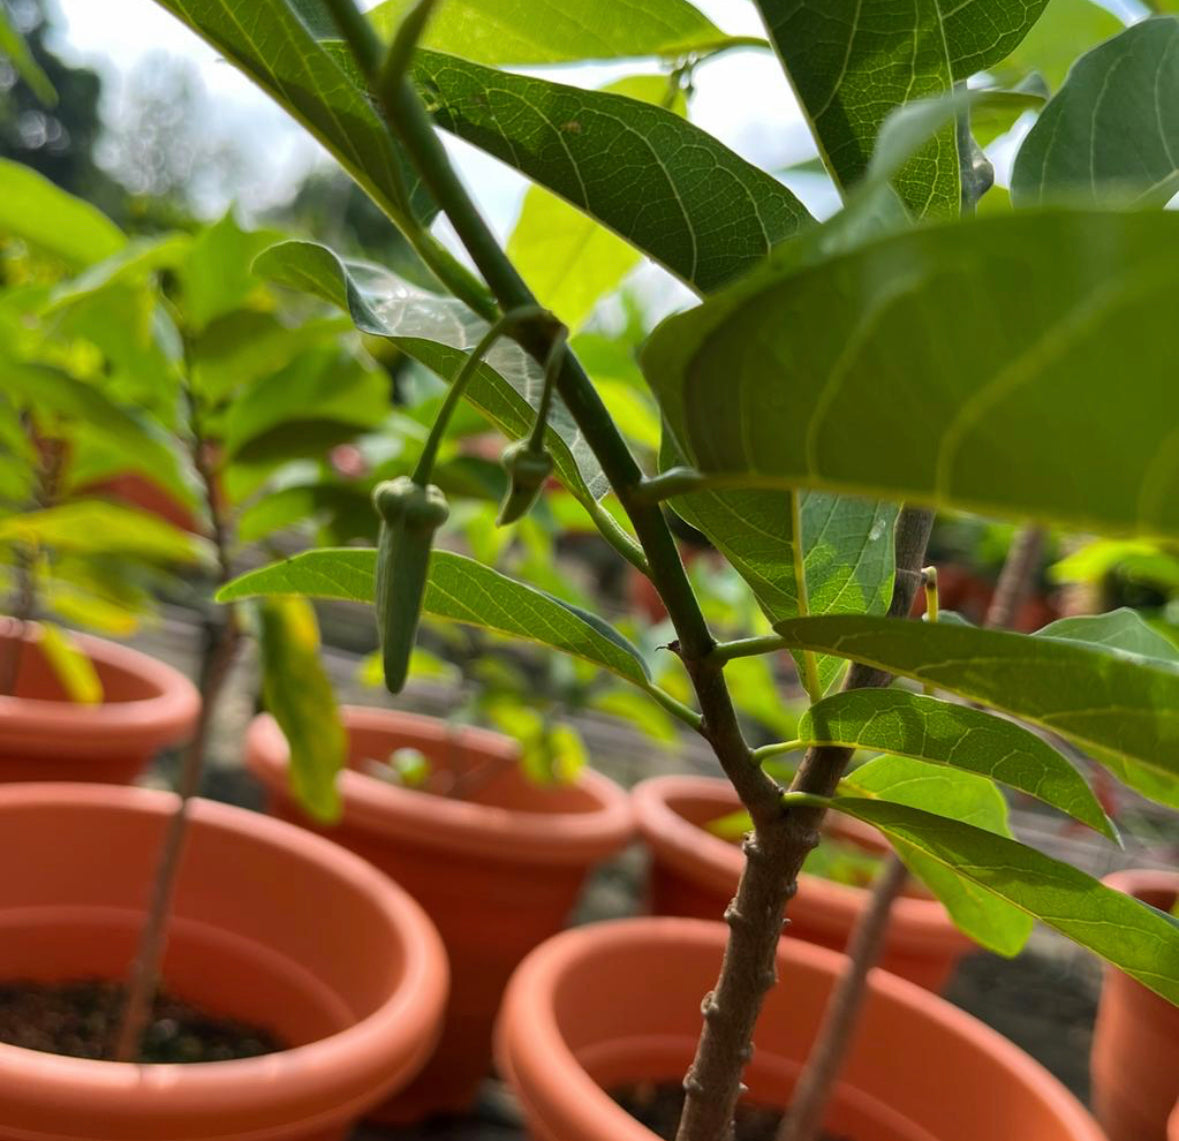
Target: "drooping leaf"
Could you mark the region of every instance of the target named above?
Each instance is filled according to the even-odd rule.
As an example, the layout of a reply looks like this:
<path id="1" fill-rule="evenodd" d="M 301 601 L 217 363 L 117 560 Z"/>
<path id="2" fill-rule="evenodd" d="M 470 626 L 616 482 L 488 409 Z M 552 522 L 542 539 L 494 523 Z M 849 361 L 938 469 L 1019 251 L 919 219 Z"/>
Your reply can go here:
<path id="1" fill-rule="evenodd" d="M 341 802 L 335 781 L 347 755 L 347 736 L 339 714 L 331 683 L 320 661 L 318 628 L 313 608 L 304 598 L 266 598 L 258 603 L 260 637 L 259 642 L 264 706 L 275 718 L 290 747 L 290 782 L 295 798 L 316 819 L 329 823 L 340 818 Z"/>
<path id="2" fill-rule="evenodd" d="M 1179 922 L 1125 894 L 1105 886 L 1087 874 L 1024 845 L 964 823 L 890 801 L 839 796 L 831 800 L 831 807 L 878 827 L 895 843 L 904 843 L 922 855 L 966 877 L 991 894 L 1014 905 L 1113 964 L 1171 1002 L 1179 1005 Z"/>
<path id="3" fill-rule="evenodd" d="M 977 775 L 941 768 L 902 756 L 880 756 L 857 769 L 842 781 L 839 793 L 861 798 L 878 799 L 947 817 L 987 833 L 1011 839 L 1006 801 L 990 780 Z M 1004 956 L 1016 955 L 1025 945 L 1033 927 L 1033 919 L 1007 901 L 985 891 L 964 874 L 936 860 L 903 839 L 890 835 L 897 853 L 913 875 L 923 882 L 941 901 L 958 927 L 985 947 Z"/>
<path id="4" fill-rule="evenodd" d="M 320 1 L 304 6 L 302 17 L 284 0 L 251 0 L 247 19 L 236 0 L 157 0 L 246 74 L 312 134 L 387 214 L 395 218 L 406 212 L 402 192 L 407 187 L 417 217 L 427 222 L 435 213 L 366 94 L 315 36 L 325 34 L 330 24 L 309 18 Z"/>
<path id="5" fill-rule="evenodd" d="M 1179 236 L 1179 219 L 1171 215 L 1061 212 L 998 216 L 904 233 L 802 270 L 765 271 L 658 327 L 643 356 L 644 370 L 682 453 L 702 472 L 740 475 L 758 486 L 802 487 L 884 497 L 998 515 L 1059 519 L 1086 529 L 1163 535 L 1179 532 L 1179 390 L 1171 382 L 1171 301 L 1179 280 L 1179 263 L 1163 254 Z"/>
<path id="6" fill-rule="evenodd" d="M 1124 25 L 1113 13 L 1093 0 L 1050 0 L 1041 16 L 1023 40 L 1004 61 L 987 69 L 1014 80 L 1035 71 L 1042 75 L 1052 90 L 1059 89 L 1069 69 L 1081 54 L 1122 30 Z"/>
<path id="7" fill-rule="evenodd" d="M 814 6 L 797 0 L 757 0 L 771 39 L 809 117 L 830 170 L 845 187 L 852 186 L 866 174 L 878 131 L 890 111 L 906 102 L 950 91 L 954 83 L 997 63 L 1014 50 L 1033 25 L 1048 0 L 917 0 L 901 9 L 887 0 L 839 0 Z M 898 192 L 916 217 L 957 214 L 960 197 L 959 157 L 953 124 L 944 126 L 894 179 Z"/>
<path id="8" fill-rule="evenodd" d="M 507 635 L 547 645 L 599 665 L 640 686 L 646 685 L 647 671 L 639 651 L 599 618 L 458 554 L 445 551 L 434 551 L 423 609 L 428 614 L 494 630 Z M 282 595 L 339 598 L 370 603 L 374 600 L 375 549 L 344 548 L 314 550 L 242 575 L 220 591 L 217 600 L 225 602 L 251 597 Z"/>
<path id="9" fill-rule="evenodd" d="M 837 693 L 812 706 L 800 719 L 797 738 L 804 745 L 837 745 L 886 752 L 967 771 L 1003 783 L 1051 805 L 1115 840 L 1117 834 L 1092 791 L 1071 764 L 1039 736 L 1012 722 L 971 707 L 895 689 L 860 689 Z"/>
<path id="10" fill-rule="evenodd" d="M 1108 753 L 1173 779 L 1179 772 L 1179 665 L 1125 652 L 1052 638 L 1035 637 L 950 623 L 929 624 L 877 617 L 829 616 L 788 620 L 775 625 L 789 645 L 845 656 L 989 705 L 1058 733 L 1101 757 Z"/>
<path id="11" fill-rule="evenodd" d="M 92 705 L 101 703 L 103 699 L 103 684 L 92 662 L 76 645 L 62 628 L 51 622 L 41 622 L 40 648 L 56 677 L 66 692 L 70 700 L 79 704 Z"/>
<path id="12" fill-rule="evenodd" d="M 56 105 L 58 96 L 52 82 L 37 62 L 20 32 L 13 22 L 5 6 L 0 3 L 0 57 L 7 57 L 19 76 L 25 81 L 41 103 L 51 107 Z"/>
<path id="13" fill-rule="evenodd" d="M 748 37 L 728 37 L 686 0 L 662 0 L 657 4 L 634 5 L 623 0 L 563 0 L 559 3 L 536 4 L 527 0 L 452 0 L 440 8 L 424 35 L 423 46 L 484 64 L 516 66 L 651 56 L 680 56 L 748 42 Z M 384 37 L 390 37 L 411 5 L 411 0 L 384 0 L 368 14 Z"/>
<path id="14" fill-rule="evenodd" d="M 14 236 L 74 267 L 82 268 L 101 261 L 119 252 L 128 241 L 122 231 L 97 208 L 61 189 L 33 169 L 7 159 L 0 159 L 0 235 Z"/>
<path id="15" fill-rule="evenodd" d="M 467 354 L 485 334 L 487 325 L 458 300 L 425 293 L 370 263 L 344 262 L 327 248 L 312 243 L 291 241 L 272 247 L 257 258 L 254 271 L 272 281 L 313 294 L 349 313 L 359 330 L 386 338 L 446 380 L 454 379 Z M 543 370 L 513 341 L 501 339 L 479 366 L 466 391 L 467 398 L 511 438 L 521 438 L 531 430 L 543 386 Z M 561 479 L 575 492 L 598 498 L 608 490 L 604 475 L 559 397 L 550 411 L 546 441 Z"/>
<path id="16" fill-rule="evenodd" d="M 812 220 L 790 190 L 672 112 L 609 92 L 588 91 L 532 77 L 505 73 L 433 52 L 420 52 L 412 74 L 438 124 L 499 158 L 600 222 L 696 289 L 706 293 L 754 266 L 777 244 L 795 235 Z"/>
<path id="17" fill-rule="evenodd" d="M 1134 25 L 1086 54 L 1075 64 L 1058 94 L 1049 103 L 1023 142 L 1014 164 L 1011 187 L 1014 205 L 1021 208 L 1057 201 L 1081 205 L 1123 202 L 1129 206 L 1163 206 L 1179 189 L 1179 19 L 1163 16 Z"/>

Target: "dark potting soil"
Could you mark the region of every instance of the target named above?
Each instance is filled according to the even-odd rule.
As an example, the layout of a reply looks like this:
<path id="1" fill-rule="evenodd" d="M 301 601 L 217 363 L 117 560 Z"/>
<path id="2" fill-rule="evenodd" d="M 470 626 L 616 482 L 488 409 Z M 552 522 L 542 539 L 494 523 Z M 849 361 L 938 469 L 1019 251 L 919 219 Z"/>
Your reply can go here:
<path id="1" fill-rule="evenodd" d="M 680 1083 L 666 1082 L 662 1083 L 645 1083 L 617 1088 L 610 1091 L 611 1097 L 634 1118 L 666 1141 L 674 1140 L 684 1101 L 684 1094 Z M 734 1141 L 774 1141 L 784 1114 L 780 1109 L 743 1102 L 738 1105 L 735 1117 Z M 846 1137 L 822 1134 L 821 1141 L 853 1141 Z"/>
<path id="2" fill-rule="evenodd" d="M 0 1043 L 77 1058 L 100 1059 L 107 1057 L 116 1034 L 123 1007 L 123 986 L 103 979 L 49 984 L 21 981 L 0 983 Z M 153 1003 L 152 1019 L 144 1034 L 140 1063 L 192 1063 L 226 1061 L 265 1055 L 285 1048 L 268 1030 L 206 1013 L 163 992 Z"/>

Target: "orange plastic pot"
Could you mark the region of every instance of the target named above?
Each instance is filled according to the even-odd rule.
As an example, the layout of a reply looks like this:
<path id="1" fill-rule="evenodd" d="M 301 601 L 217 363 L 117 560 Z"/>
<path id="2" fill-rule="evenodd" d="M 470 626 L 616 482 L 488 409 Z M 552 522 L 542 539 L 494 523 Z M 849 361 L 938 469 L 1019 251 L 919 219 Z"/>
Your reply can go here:
<path id="1" fill-rule="evenodd" d="M 70 701 L 40 648 L 40 630 L 34 623 L 22 626 L 13 619 L 0 619 L 0 661 L 12 653 L 17 637 L 22 638 L 15 695 L 0 696 L 0 782 L 51 780 L 128 783 L 144 768 L 159 748 L 188 738 L 200 708 L 196 688 L 176 670 L 144 654 L 106 640 L 79 634 L 72 636 L 81 651 L 91 659 L 103 684 L 104 700 L 90 707 Z"/>
<path id="2" fill-rule="evenodd" d="M 1092 1105 L 1112 1141 L 1166 1141 L 1168 1117 L 1179 1095 L 1179 1009 L 1115 968 L 1107 968 L 1094 1031 L 1091 1056 Z M 1165 911 L 1170 909 L 1179 895 L 1179 871 L 1128 870 L 1109 875 L 1104 883 Z"/>
<path id="3" fill-rule="evenodd" d="M 715 778 L 670 776 L 643 780 L 632 792 L 639 830 L 651 851 L 650 906 L 652 913 L 718 920 L 734 895 L 745 859 L 739 847 L 705 830 L 705 825 L 740 808 L 739 799 L 727 781 Z M 885 969 L 935 992 L 944 985 L 961 956 L 975 945 L 954 926 L 941 904 L 928 896 L 904 895 L 894 904 L 881 963 Z M 807 874 L 800 875 L 798 892 L 788 907 L 789 935 L 841 951 L 845 948 L 853 927 L 868 903 L 869 891 Z M 872 829 L 836 822 L 832 831 L 866 847 L 884 851 L 883 843 Z"/>
<path id="4" fill-rule="evenodd" d="M 1168 1121 L 1168 1132 L 1167 1137 L 1168 1141 L 1179 1141 L 1179 1103 L 1178 1101 Z"/>
<path id="5" fill-rule="evenodd" d="M 344 809 L 340 823 L 325 833 L 388 873 L 421 903 L 440 931 L 452 964 L 453 978 L 445 1028 L 437 1053 L 415 1085 L 377 1116 L 384 1120 L 410 1120 L 430 1113 L 466 1109 L 490 1067 L 492 1027 L 503 989 L 513 969 L 530 950 L 563 927 L 592 865 L 622 848 L 634 833 L 628 796 L 606 777 L 587 771 L 569 787 L 541 788 L 525 779 L 516 763 L 518 746 L 506 737 L 473 728 L 457 729 L 433 719 L 393 711 L 350 707 L 343 711 L 350 738 L 349 768 L 338 779 Z M 261 716 L 251 725 L 247 739 L 247 763 L 268 789 L 272 810 L 284 818 L 308 823 L 288 793 L 288 745 L 273 719 Z M 383 760 L 398 747 L 418 748 L 429 757 L 436 788 L 457 777 L 485 774 L 463 799 L 400 788 L 359 772 L 367 759 Z"/>
<path id="6" fill-rule="evenodd" d="M 655 1135 L 617 1106 L 605 1090 L 638 1082 L 680 1082 L 692 1058 L 701 1026 L 701 997 L 715 985 L 728 930 L 723 923 L 677 918 L 643 918 L 599 924 L 563 932 L 528 957 L 511 980 L 497 1026 L 498 1064 L 521 1100 L 535 1141 L 653 1141 Z M 832 1134 L 854 1141 L 1104 1141 L 1094 1121 L 1058 1080 L 996 1032 L 922 988 L 879 970 L 873 971 L 861 1021 L 824 1125 Z M 752 1101 L 786 1105 L 833 985 L 848 960 L 834 951 L 785 938 L 777 951 L 780 984 L 769 993 L 755 1036 L 756 1048 L 745 1076 Z"/>
<path id="7" fill-rule="evenodd" d="M 66 1058 L 0 1044 L 0 1141 L 341 1141 L 364 1111 L 413 1076 L 429 1056 L 438 1033 L 447 990 L 447 966 L 440 940 L 426 916 L 406 893 L 351 854 L 303 830 L 236 808 L 197 800 L 192 806 L 191 831 L 179 876 L 162 978 L 172 993 L 207 1010 L 268 1027 L 293 1048 L 261 1058 L 220 1063 L 142 1066 Z M 169 794 L 141 789 L 59 783 L 0 787 L 0 861 L 15 873 L 0 880 L 0 979 L 124 978 L 135 948 L 159 844 L 177 800 Z"/>

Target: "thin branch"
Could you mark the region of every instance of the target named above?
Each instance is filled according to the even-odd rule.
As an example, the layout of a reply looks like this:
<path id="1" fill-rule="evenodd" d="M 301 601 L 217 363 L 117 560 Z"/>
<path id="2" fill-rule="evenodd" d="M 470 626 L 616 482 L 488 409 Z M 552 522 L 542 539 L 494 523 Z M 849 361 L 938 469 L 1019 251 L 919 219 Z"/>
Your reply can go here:
<path id="1" fill-rule="evenodd" d="M 989 628 L 1009 629 L 1014 626 L 1024 603 L 1029 597 L 1042 561 L 1047 536 L 1044 528 L 1036 525 L 1028 525 L 1017 531 L 1013 538 L 983 625 Z"/>

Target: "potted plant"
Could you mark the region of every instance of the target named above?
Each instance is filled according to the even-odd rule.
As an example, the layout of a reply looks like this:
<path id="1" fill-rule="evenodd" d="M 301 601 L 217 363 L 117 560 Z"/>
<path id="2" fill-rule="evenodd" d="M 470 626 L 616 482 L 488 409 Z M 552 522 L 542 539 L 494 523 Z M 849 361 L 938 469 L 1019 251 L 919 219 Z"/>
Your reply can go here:
<path id="1" fill-rule="evenodd" d="M 729 1135 L 762 1006 L 775 981 L 782 918 L 828 811 L 877 827 L 900 855 L 886 881 L 895 893 L 905 861 L 982 943 L 1014 954 L 1037 917 L 1171 1000 L 1179 998 L 1179 929 L 1162 914 L 978 820 L 967 777 L 1004 781 L 1112 836 L 1114 830 L 1079 773 L 1023 720 L 1074 741 L 1123 778 L 1176 804 L 1174 710 L 1179 676 L 1146 627 L 1125 615 L 1102 616 L 1031 636 L 950 621 L 909 622 L 935 505 L 1116 533 L 1175 534 L 1170 310 L 1177 219 L 1163 211 L 1130 213 L 1049 206 L 960 220 L 989 187 L 989 170 L 968 137 L 972 105 L 1019 113 L 1043 105 L 1043 91 L 954 92 L 953 84 L 1003 61 L 1033 26 L 1041 6 L 1023 9 L 997 30 L 988 11 L 900 14 L 881 5 L 845 21 L 771 0 L 758 4 L 847 205 L 821 226 L 784 187 L 687 122 L 624 94 L 591 92 L 481 64 L 548 62 L 601 52 L 674 55 L 673 83 L 690 81 L 694 55 L 737 46 L 688 6 L 660 4 L 661 22 L 638 21 L 603 3 L 590 15 L 622 33 L 570 39 L 522 5 L 520 38 L 488 38 L 478 20 L 440 18 L 418 49 L 432 4 L 412 6 L 388 43 L 350 0 L 261 9 L 250 28 L 162 0 L 306 122 L 402 229 L 448 292 L 431 295 L 309 243 L 277 245 L 255 264 L 262 275 L 302 286 L 452 378 L 448 407 L 464 394 L 513 440 L 503 521 L 519 519 L 554 470 L 618 554 L 653 579 L 677 635 L 669 647 L 692 685 L 688 702 L 653 682 L 644 655 L 605 622 L 479 563 L 432 547 L 447 513 L 426 452 L 412 476 L 377 488 L 378 548 L 313 551 L 237 579 L 220 597 L 309 594 L 376 602 L 388 688 L 404 685 L 420 611 L 547 643 L 619 674 L 707 741 L 752 819 L 744 868 L 707 972 L 691 973 L 688 952 L 669 951 L 642 979 L 643 993 L 675 990 L 682 972 L 704 1000 L 684 1001 L 683 1026 L 698 1034 L 676 1138 L 713 1141 Z M 430 117 L 563 196 L 708 296 L 654 331 L 642 359 L 666 426 L 661 470 L 642 470 L 553 316 L 543 310 L 455 174 Z M 1120 139 L 1155 127 L 1132 118 L 1141 98 L 1102 103 L 1113 80 L 1091 83 L 1100 47 L 1048 107 L 1018 154 L 1015 201 L 1077 190 L 1058 118 L 1080 99 L 1072 130 L 1085 131 L 1086 194 L 1097 184 L 1092 155 L 1120 191 L 1144 174 Z M 705 620 L 666 522 L 668 509 L 687 516 L 741 573 L 770 617 L 773 633 L 718 642 Z M 726 672 L 735 660 L 786 650 L 797 658 L 810 702 L 806 733 L 752 749 L 737 720 Z M 817 1133 L 861 997 L 878 991 L 867 972 L 891 894 L 884 890 L 834 995 L 835 1018 L 817 1032 L 822 1075 L 802 1075 L 786 1128 Z M 924 1135 L 961 1136 L 963 1118 L 1004 1122 L 1026 1084 L 1010 1054 L 982 1099 L 960 1101 Z M 636 997 L 620 977 L 593 1011 L 574 1001 L 576 983 L 549 991 L 555 1014 L 575 1014 L 583 1043 Z M 514 1063 L 518 1022 L 506 1021 L 500 1053 L 543 1135 L 541 1095 L 561 1103 L 570 1090 Z M 1036 1134 L 1089 1139 L 1096 1128 L 1060 1087 L 1048 1082 Z M 436 209 L 445 212 L 478 272 L 460 266 L 427 230 Z M 611 1099 L 586 1078 L 560 1118 L 597 1119 Z M 926 1061 L 914 1039 L 875 1037 L 874 1048 L 899 1065 Z M 1159 18 L 1121 34 L 1166 46 L 1176 22 Z M 933 1040 L 969 1065 L 971 1033 L 956 1015 L 957 1031 Z M 889 684 L 894 674 L 1016 719 Z M 804 754 L 787 787 L 763 763 L 795 751 Z M 263 51 L 280 36 L 299 75 Z M 623 507 L 622 522 L 601 506 L 604 483 Z M 947 1012 L 933 996 L 909 990 L 928 1011 Z M 882 754 L 848 773 L 857 748 Z M 1095 117 L 1092 98 L 1130 121 Z M 1120 56 L 1118 83 L 1136 78 Z"/>

